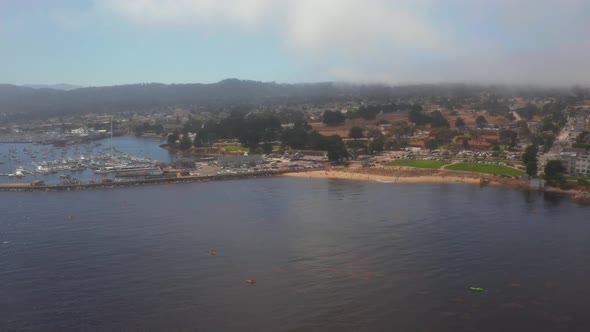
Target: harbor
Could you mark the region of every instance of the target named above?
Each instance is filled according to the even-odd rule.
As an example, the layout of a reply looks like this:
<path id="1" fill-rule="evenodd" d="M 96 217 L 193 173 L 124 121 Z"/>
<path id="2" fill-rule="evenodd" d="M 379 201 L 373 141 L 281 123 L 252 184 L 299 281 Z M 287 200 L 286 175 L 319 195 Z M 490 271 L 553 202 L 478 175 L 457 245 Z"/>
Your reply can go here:
<path id="1" fill-rule="evenodd" d="M 85 183 L 90 184 L 109 178 L 143 178 L 160 174 L 160 165 L 173 162 L 176 158 L 167 151 L 159 147 L 159 142 L 153 139 L 130 137 L 117 137 L 113 138 L 68 146 L 51 146 L 28 143 L 6 143 L 0 144 L 0 183 L 25 183 L 42 182 L 47 185 L 76 185 Z"/>
<path id="2" fill-rule="evenodd" d="M 177 159 L 175 155 L 160 147 L 160 142 L 152 138 L 126 136 L 70 146 L 61 147 L 37 145 L 28 143 L 10 144 L 0 144 L 0 191 L 54 191 L 110 188 L 151 184 L 162 184 L 233 179 L 270 176 L 293 172 L 322 169 L 324 165 L 311 161 L 296 160 L 286 157 L 271 157 L 260 155 L 240 155 L 228 156 L 184 158 Z"/>

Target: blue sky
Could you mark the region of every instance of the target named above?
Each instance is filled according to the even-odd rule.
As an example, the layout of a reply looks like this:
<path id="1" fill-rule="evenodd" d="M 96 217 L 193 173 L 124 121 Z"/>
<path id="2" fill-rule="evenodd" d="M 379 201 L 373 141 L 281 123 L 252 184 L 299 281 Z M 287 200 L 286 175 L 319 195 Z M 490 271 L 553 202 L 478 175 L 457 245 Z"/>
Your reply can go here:
<path id="1" fill-rule="evenodd" d="M 468 82 L 561 85 L 590 83 L 590 42 L 585 35 L 590 29 L 590 22 L 585 15 L 590 11 L 589 1 L 502 0 L 488 1 L 466 0 L 225 0 L 51 0 L 0 0 L 0 82 L 15 84 L 43 84 L 66 83 L 90 86 L 154 82 L 171 83 L 214 82 L 227 78 L 235 78 L 283 82 L 343 81 L 393 83 Z"/>

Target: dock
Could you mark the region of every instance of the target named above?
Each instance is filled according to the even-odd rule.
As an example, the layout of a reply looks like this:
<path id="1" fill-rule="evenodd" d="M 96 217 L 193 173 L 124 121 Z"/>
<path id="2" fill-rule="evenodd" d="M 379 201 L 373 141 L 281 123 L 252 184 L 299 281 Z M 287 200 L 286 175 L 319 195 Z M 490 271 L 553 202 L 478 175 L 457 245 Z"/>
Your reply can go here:
<path id="1" fill-rule="evenodd" d="M 121 188 L 145 185 L 162 184 L 188 183 L 192 182 L 215 181 L 241 179 L 263 177 L 267 177 L 279 175 L 286 173 L 303 172 L 312 171 L 304 169 L 282 169 L 280 170 L 275 170 L 236 174 L 228 174 L 201 176 L 160 177 L 147 179 L 128 181 L 109 181 L 97 183 L 45 185 L 34 185 L 31 183 L 0 183 L 0 191 L 20 192 L 49 191 L 69 191 L 93 189 Z"/>

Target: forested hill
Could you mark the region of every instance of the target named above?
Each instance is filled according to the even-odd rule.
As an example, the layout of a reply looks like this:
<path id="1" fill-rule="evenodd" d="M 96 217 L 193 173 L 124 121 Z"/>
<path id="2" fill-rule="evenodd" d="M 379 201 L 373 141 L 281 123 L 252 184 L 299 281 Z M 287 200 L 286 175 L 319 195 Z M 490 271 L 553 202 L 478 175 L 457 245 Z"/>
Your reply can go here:
<path id="1" fill-rule="evenodd" d="M 173 84 L 169 85 L 156 83 L 82 88 L 67 91 L 54 89 L 34 88 L 10 85 L 0 85 L 0 113 L 82 113 L 100 111 L 145 110 L 160 107 L 189 106 L 205 106 L 222 107 L 238 103 L 249 104 L 286 103 L 323 101 L 341 98 L 346 93 L 345 89 L 330 83 L 298 84 L 286 84 L 268 83 L 231 79 L 211 84 Z"/>
<path id="2" fill-rule="evenodd" d="M 333 83 L 283 84 L 232 79 L 210 84 L 161 84 L 157 83 L 81 88 L 66 91 L 46 88 L 34 88 L 11 85 L 0 85 L 0 113 L 16 113 L 36 115 L 46 114 L 130 111 L 137 111 L 180 106 L 192 108 L 203 107 L 213 109 L 244 104 L 257 105 L 294 104 L 351 100 L 358 98 L 375 101 L 416 96 L 427 97 L 469 97 L 488 91 L 490 87 L 456 84 L 397 86 L 337 84 Z M 494 91 L 500 94 L 511 94 L 513 90 L 502 87 L 493 87 Z"/>

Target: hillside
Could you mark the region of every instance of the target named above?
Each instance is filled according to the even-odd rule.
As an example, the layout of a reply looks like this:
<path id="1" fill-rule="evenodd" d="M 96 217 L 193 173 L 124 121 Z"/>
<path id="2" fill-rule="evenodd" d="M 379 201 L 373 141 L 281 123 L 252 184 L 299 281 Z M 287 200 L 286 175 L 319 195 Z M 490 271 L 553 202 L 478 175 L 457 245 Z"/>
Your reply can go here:
<path id="1" fill-rule="evenodd" d="M 368 100 L 372 102 L 387 102 L 400 98 L 407 100 L 414 98 L 468 98 L 478 96 L 485 92 L 492 91 L 498 95 L 510 96 L 538 90 L 531 89 L 519 90 L 514 88 L 456 84 L 392 86 L 376 85 L 361 85 L 330 83 L 285 84 L 230 79 L 210 84 L 161 84 L 157 83 L 81 88 L 66 90 L 51 88 L 37 88 L 0 84 L 0 113 L 38 115 L 98 112 L 143 111 L 170 107 L 205 108 L 212 110 L 230 106 L 243 105 L 289 105 L 307 103 L 317 103 Z M 558 94 L 564 91 L 549 90 L 545 93 Z"/>

